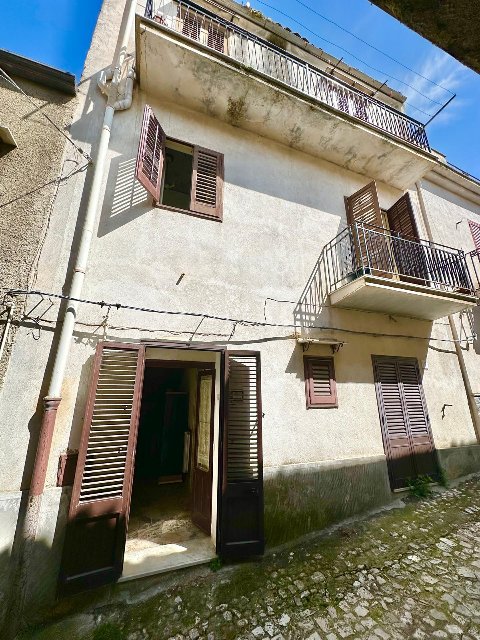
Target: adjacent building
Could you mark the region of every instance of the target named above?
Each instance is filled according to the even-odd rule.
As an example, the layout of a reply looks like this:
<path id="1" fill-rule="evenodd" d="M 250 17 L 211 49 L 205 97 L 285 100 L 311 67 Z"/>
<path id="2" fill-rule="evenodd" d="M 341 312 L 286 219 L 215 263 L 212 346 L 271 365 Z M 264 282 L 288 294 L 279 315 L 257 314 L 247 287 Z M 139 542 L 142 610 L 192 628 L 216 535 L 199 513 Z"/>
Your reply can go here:
<path id="1" fill-rule="evenodd" d="M 389 502 L 421 475 L 440 482 L 479 470 L 477 300 L 480 240 L 480 184 L 430 148 L 424 126 L 403 113 L 404 96 L 336 59 L 255 12 L 232 1 L 152 2 L 137 6 L 105 0 L 94 36 L 70 133 L 95 160 L 89 174 L 77 174 L 57 198 L 39 264 L 38 293 L 24 292 L 30 305 L 38 304 L 38 339 L 21 322 L 1 393 L 1 429 L 10 434 L 1 467 L 9 469 L 2 488 L 12 547 L 24 518 L 31 549 L 21 564 L 29 585 L 23 596 L 37 608 L 51 604 L 53 597 L 208 561 L 217 554 L 226 557 L 255 556 L 283 542 Z M 19 507 L 28 448 L 28 424 L 41 430 L 25 517 Z M 61 394 L 48 396 L 43 380 L 61 380 Z M 82 286 L 65 306 L 69 281 L 79 282 Z M 66 328 L 74 316 L 73 338 L 64 351 Z M 44 396 L 44 415 L 35 408 Z"/>

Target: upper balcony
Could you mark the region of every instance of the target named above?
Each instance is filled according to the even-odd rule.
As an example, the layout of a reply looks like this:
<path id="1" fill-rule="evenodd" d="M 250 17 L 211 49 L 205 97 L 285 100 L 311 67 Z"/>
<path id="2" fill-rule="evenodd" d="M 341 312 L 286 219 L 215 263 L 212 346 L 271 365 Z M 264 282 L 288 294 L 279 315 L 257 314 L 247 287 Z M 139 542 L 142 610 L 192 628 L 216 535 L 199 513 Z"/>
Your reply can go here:
<path id="1" fill-rule="evenodd" d="M 434 320 L 476 305 L 475 289 L 464 252 L 456 249 L 425 240 L 412 241 L 386 229 L 363 223 L 355 223 L 344 230 L 325 246 L 321 259 L 326 294 L 330 297 L 332 307 L 353 308 L 430 320 Z"/>
<path id="2" fill-rule="evenodd" d="M 137 75 L 144 90 L 165 100 L 181 104 L 316 156 L 401 189 L 409 187 L 437 163 L 430 149 L 424 126 L 408 116 L 230 22 L 190 2 L 165 0 L 147 0 L 145 17 L 137 16 Z"/>

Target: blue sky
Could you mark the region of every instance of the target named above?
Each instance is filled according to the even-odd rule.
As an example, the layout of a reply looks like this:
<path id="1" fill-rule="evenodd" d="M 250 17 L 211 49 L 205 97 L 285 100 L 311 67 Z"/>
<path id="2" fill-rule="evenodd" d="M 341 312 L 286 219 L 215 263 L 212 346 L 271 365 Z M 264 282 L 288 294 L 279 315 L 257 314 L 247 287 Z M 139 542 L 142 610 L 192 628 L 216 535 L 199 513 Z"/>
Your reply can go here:
<path id="1" fill-rule="evenodd" d="M 381 81 L 387 80 L 388 84 L 407 96 L 408 114 L 424 122 L 429 118 L 424 112 L 433 114 L 454 92 L 458 96 L 427 128 L 431 146 L 446 154 L 449 161 L 480 178 L 480 108 L 480 76 L 464 66 L 373 5 L 367 0 L 344 0 L 337 2 L 322 0 L 250 0 L 251 6 L 276 21 L 303 35 L 319 47 Z M 1 47 L 71 72 L 79 79 L 102 0 L 18 0 L 14 3 L 4 3 L 0 10 L 1 36 Z M 373 49 L 307 8 L 309 7 L 387 54 L 397 62 Z M 443 86 L 445 90 L 423 78 Z"/>

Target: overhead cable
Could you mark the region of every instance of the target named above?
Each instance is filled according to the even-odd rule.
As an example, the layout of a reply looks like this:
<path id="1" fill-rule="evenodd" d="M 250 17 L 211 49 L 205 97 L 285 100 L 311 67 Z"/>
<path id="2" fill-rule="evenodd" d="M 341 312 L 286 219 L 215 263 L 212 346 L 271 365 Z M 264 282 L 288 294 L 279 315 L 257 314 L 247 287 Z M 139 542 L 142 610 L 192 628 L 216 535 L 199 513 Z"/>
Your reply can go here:
<path id="1" fill-rule="evenodd" d="M 292 17 L 288 14 L 268 3 L 263 0 L 256 0 L 258 3 L 270 8 L 298 25 L 303 29 L 307 31 L 316 37 L 339 49 L 377 73 L 388 76 L 391 79 L 408 87 L 424 98 L 434 103 L 441 105 L 441 103 L 420 91 L 413 85 L 373 66 L 343 47 L 321 36 L 301 22 Z M 425 113 L 423 110 L 409 103 L 410 106 L 421 112 Z M 425 114 L 430 116 L 432 114 Z"/>
<path id="2" fill-rule="evenodd" d="M 389 59 L 409 71 L 413 73 L 419 77 L 449 93 L 453 94 L 453 92 L 449 89 L 409 67 L 389 54 L 383 51 L 344 27 L 333 20 L 322 14 L 312 7 L 300 0 L 294 0 L 299 4 L 326 21 L 330 23 L 351 36 Z"/>
<path id="3" fill-rule="evenodd" d="M 7 296 L 14 297 L 18 295 L 36 295 L 48 298 L 55 298 L 75 302 L 97 306 L 128 310 L 162 315 L 201 318 L 234 323 L 238 325 L 253 327 L 259 326 L 260 327 L 294 329 L 298 329 L 300 324 L 284 323 L 277 323 L 236 318 L 225 316 L 221 316 L 198 312 L 159 309 L 144 307 L 139 307 L 116 302 L 110 302 L 71 297 L 63 294 L 59 294 L 37 290 L 21 289 L 4 289 Z M 450 343 L 458 341 L 453 340 L 420 336 L 414 336 L 402 334 L 385 334 L 377 332 L 369 332 L 322 325 L 316 325 L 312 324 L 302 327 L 308 329 L 315 329 L 348 333 L 358 335 L 365 335 L 373 337 L 381 337 L 407 339 L 413 339 L 427 341 L 446 342 Z M 459 343 L 468 341 L 471 338 L 459 339 Z"/>

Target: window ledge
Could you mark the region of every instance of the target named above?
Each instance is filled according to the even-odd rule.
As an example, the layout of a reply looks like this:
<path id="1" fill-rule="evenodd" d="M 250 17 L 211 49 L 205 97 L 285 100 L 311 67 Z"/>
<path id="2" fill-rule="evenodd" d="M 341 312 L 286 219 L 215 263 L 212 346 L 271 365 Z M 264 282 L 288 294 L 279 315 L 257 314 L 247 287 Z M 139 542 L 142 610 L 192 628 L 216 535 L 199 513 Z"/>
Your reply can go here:
<path id="1" fill-rule="evenodd" d="M 156 208 L 168 211 L 181 213 L 195 217 L 207 219 L 213 221 L 219 222 L 223 222 L 222 217 L 207 214 L 190 210 L 183 209 L 162 204 L 163 203 L 155 203 Z"/>

